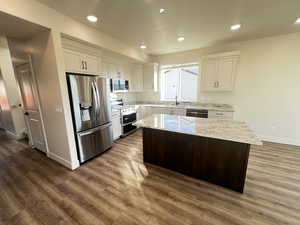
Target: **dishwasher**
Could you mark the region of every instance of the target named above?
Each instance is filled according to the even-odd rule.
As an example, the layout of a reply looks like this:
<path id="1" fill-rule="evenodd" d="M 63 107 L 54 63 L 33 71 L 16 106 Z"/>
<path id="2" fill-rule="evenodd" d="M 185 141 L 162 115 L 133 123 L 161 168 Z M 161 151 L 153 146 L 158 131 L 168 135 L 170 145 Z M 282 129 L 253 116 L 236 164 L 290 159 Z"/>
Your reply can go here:
<path id="1" fill-rule="evenodd" d="M 191 117 L 206 118 L 208 118 L 208 110 L 198 109 L 187 109 L 186 114 L 186 116 Z"/>

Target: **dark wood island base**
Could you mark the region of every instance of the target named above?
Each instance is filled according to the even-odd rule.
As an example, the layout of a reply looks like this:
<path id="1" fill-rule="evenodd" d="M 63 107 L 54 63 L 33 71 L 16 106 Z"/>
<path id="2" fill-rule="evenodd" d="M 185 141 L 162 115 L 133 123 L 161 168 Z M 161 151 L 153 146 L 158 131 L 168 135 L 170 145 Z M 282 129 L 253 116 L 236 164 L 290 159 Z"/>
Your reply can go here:
<path id="1" fill-rule="evenodd" d="M 192 177 L 201 179 L 233 190 L 238 192 L 243 193 L 246 176 L 247 167 L 250 147 L 250 144 L 242 143 L 211 138 L 192 135 L 162 130 L 147 128 L 143 128 L 143 150 L 144 162 L 163 167 Z"/>

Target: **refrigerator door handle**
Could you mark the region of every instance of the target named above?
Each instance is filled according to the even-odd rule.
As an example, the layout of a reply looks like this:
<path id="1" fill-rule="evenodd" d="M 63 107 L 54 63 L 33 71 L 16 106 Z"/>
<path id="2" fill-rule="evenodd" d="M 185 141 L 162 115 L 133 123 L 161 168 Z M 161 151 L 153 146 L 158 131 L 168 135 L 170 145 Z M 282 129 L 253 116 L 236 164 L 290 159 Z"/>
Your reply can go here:
<path id="1" fill-rule="evenodd" d="M 105 129 L 110 126 L 112 126 L 112 123 L 109 123 L 104 125 L 91 129 L 90 129 L 87 131 L 79 132 L 78 134 L 81 138 L 81 136 L 85 136 L 93 133 L 96 131 Z"/>
<path id="2" fill-rule="evenodd" d="M 101 105 L 100 98 L 99 91 L 98 87 L 96 83 L 96 81 L 94 81 L 94 85 L 97 98 L 97 102 L 99 107 L 98 109 L 100 112 L 100 103 Z"/>
<path id="3" fill-rule="evenodd" d="M 99 91 L 96 81 L 97 80 L 93 81 L 93 85 L 94 85 L 95 92 L 97 104 L 96 113 L 97 111 L 97 118 L 95 119 L 100 120 L 100 112 L 101 108 L 100 110 L 101 105 Z"/>
<path id="4" fill-rule="evenodd" d="M 95 116 L 97 118 L 95 118 L 97 122 L 98 118 L 99 107 L 98 102 L 99 104 L 98 97 L 94 81 L 93 80 L 91 84 L 92 88 L 92 92 L 94 104 L 94 110 Z"/>

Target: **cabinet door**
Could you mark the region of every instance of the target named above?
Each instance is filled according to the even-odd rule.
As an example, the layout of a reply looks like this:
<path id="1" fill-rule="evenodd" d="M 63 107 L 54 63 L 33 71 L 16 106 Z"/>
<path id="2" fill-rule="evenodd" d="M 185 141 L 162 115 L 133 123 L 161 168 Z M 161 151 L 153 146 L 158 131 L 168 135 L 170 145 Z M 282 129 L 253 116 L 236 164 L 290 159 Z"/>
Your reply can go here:
<path id="1" fill-rule="evenodd" d="M 211 59 L 207 59 L 203 60 L 202 65 L 202 71 L 201 76 L 202 74 L 202 79 L 205 91 L 216 91 L 217 87 L 218 73 L 218 62 L 219 62 L 218 58 L 213 58 Z"/>
<path id="2" fill-rule="evenodd" d="M 237 63 L 238 58 L 233 56 L 234 57 L 225 57 L 220 60 L 219 67 L 217 86 L 218 90 L 223 91 L 229 91 L 233 90 L 234 80 L 236 71 Z"/>
<path id="3" fill-rule="evenodd" d="M 67 50 L 64 50 L 64 54 L 65 68 L 66 72 L 80 72 L 82 71 L 84 67 L 83 62 L 82 62 L 80 53 L 75 52 Z"/>
<path id="4" fill-rule="evenodd" d="M 83 58 L 84 63 L 85 61 L 85 72 L 91 74 L 99 74 L 98 62 L 98 58 L 93 56 L 88 55 L 84 55 Z"/>
<path id="5" fill-rule="evenodd" d="M 122 134 L 122 129 L 121 125 L 120 116 L 113 116 L 112 119 L 113 135 L 113 139 L 115 140 L 119 138 Z"/>

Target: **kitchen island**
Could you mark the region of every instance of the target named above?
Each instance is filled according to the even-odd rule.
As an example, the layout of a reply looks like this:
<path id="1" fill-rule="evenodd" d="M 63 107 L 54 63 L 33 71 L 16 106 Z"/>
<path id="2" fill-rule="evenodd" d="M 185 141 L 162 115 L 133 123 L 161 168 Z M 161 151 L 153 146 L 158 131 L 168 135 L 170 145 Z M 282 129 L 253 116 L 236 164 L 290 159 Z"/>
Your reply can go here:
<path id="1" fill-rule="evenodd" d="M 143 128 L 143 150 L 144 162 L 170 169 L 192 177 L 197 178 L 228 188 L 238 192 L 243 193 L 247 169 L 249 153 L 251 145 L 262 145 L 262 143 L 249 128 L 246 123 L 232 120 L 207 119 L 173 115 L 161 114 L 155 114 L 138 121 L 134 124 Z"/>

